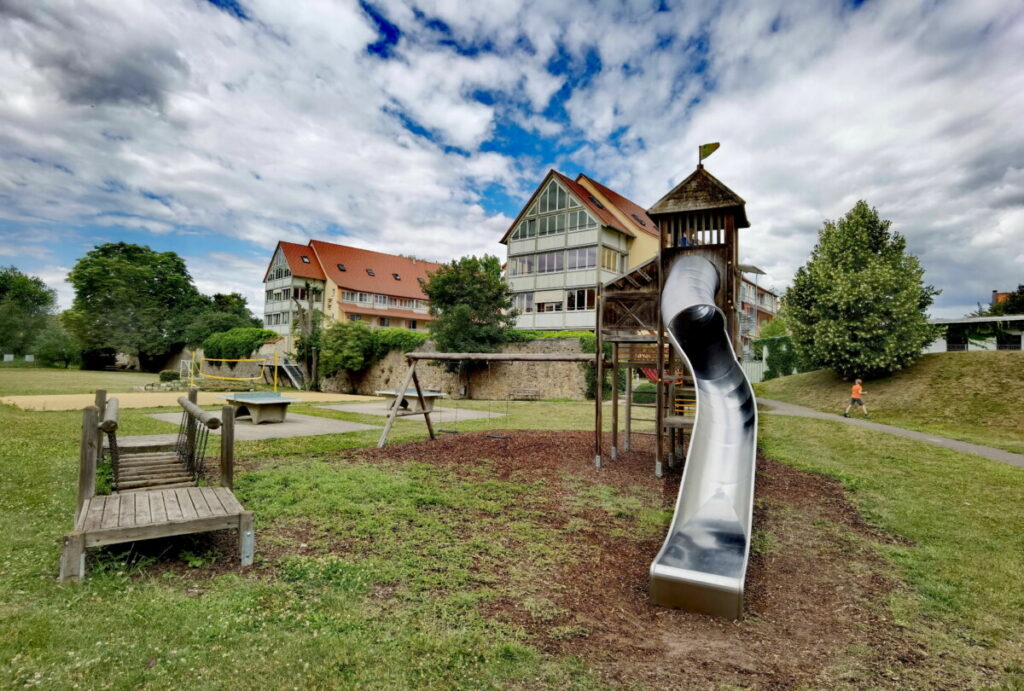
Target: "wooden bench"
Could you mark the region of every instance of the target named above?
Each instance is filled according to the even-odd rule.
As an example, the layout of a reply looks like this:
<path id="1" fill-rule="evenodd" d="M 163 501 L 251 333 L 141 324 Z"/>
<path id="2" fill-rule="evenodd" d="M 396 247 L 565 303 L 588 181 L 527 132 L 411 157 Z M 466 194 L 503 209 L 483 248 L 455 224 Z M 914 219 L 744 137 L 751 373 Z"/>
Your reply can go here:
<path id="1" fill-rule="evenodd" d="M 517 400 L 538 400 L 540 397 L 540 390 L 536 388 L 523 387 L 512 388 L 509 394 L 510 398 Z"/>
<path id="2" fill-rule="evenodd" d="M 234 407 L 224 405 L 221 419 L 201 410 L 194 402 L 194 393 L 179 400 L 184 412 L 179 439 L 188 441 L 176 453 L 185 453 L 184 465 L 192 472 L 193 482 L 203 455 L 194 442 L 197 438 L 205 438 L 205 430 L 198 429 L 201 424 L 208 429 L 221 428 L 220 487 L 197 487 L 147 488 L 118 492 L 108 495 L 96 495 L 95 486 L 97 460 L 102 447 L 101 432 L 110 432 L 111 405 L 116 419 L 117 402 L 97 395 L 97 399 L 107 410 L 101 415 L 99 407 L 91 406 L 84 410 L 81 437 L 78 494 L 73 530 L 65 536 L 59 577 L 63 581 L 84 577 L 86 548 L 90 547 L 232 528 L 239 531 L 241 565 L 246 566 L 253 562 L 255 543 L 252 513 L 245 510 L 231 491 L 233 476 Z M 109 448 L 116 454 L 116 443 Z"/>

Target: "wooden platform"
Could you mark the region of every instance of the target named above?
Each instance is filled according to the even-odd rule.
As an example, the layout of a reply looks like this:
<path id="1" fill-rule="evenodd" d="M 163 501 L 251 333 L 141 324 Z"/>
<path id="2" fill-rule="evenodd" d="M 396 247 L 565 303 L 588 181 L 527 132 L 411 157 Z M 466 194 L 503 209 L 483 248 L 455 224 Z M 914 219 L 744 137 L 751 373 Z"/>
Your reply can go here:
<path id="1" fill-rule="evenodd" d="M 189 487 L 95 496 L 86 501 L 74 530 L 84 533 L 84 546 L 89 547 L 197 532 L 225 529 L 245 529 L 241 524 L 244 516 L 248 516 L 251 531 L 251 514 L 247 513 L 229 489 L 222 487 Z"/>

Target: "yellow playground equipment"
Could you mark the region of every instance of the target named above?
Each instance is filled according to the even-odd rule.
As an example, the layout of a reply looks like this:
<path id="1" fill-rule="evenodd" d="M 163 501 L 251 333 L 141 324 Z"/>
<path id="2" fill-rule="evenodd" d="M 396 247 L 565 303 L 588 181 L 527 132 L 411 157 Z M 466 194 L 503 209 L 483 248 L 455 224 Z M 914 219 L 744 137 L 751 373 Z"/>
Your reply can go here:
<path id="1" fill-rule="evenodd" d="M 192 361 L 188 369 L 189 373 L 189 387 L 193 386 L 196 379 L 204 379 L 234 381 L 264 381 L 269 358 L 244 358 L 236 359 L 203 357 Z M 233 362 L 240 363 L 261 363 L 258 375 L 247 377 L 234 377 L 214 374 L 203 371 L 202 366 L 204 362 L 217 363 Z M 278 355 L 274 352 L 273 361 L 273 391 L 278 391 Z"/>

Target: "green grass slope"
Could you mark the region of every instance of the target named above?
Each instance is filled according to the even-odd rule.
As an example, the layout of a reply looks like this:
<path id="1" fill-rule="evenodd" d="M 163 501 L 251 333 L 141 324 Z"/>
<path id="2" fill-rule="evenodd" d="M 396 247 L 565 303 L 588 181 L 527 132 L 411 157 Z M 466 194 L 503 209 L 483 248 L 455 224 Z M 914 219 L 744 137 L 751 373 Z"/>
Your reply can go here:
<path id="1" fill-rule="evenodd" d="M 1000 448 L 1024 454 L 1024 353 L 1011 351 L 970 351 L 925 355 L 911 367 L 890 377 L 864 382 L 864 399 L 873 420 L 880 422 Z M 797 404 L 827 412 L 842 413 L 848 403 L 851 383 L 840 379 L 830 371 L 823 370 L 767 381 L 755 387 L 759 396 Z"/>

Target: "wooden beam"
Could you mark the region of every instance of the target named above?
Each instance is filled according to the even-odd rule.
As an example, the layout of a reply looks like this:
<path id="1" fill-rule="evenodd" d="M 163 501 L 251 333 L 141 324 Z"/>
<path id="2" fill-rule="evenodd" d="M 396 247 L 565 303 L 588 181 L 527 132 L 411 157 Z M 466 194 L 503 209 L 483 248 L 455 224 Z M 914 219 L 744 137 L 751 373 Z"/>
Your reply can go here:
<path id="1" fill-rule="evenodd" d="M 85 502 L 95 496 L 96 465 L 98 452 L 98 410 L 94 405 L 84 408 L 81 434 L 79 476 L 75 520 L 76 525 Z"/>
<path id="2" fill-rule="evenodd" d="M 415 369 L 417 361 L 414 357 L 409 356 L 407 360 L 409 364 L 409 369 L 401 386 L 398 390 L 398 394 L 389 412 L 388 418 L 385 426 L 378 441 L 377 448 L 383 448 L 387 441 L 388 436 L 397 416 L 400 404 L 415 374 Z"/>
<path id="3" fill-rule="evenodd" d="M 597 354 L 571 353 L 478 353 L 474 352 L 456 353 L 413 352 L 406 355 L 409 360 L 427 360 L 450 361 L 464 360 L 485 361 L 497 361 L 578 362 L 591 362 L 595 360 Z"/>
<path id="4" fill-rule="evenodd" d="M 235 408 L 230 405 L 224 405 L 222 410 L 221 446 L 220 453 L 220 484 L 230 490 L 233 486 L 233 477 L 234 425 L 235 421 L 234 416 Z"/>
<path id="5" fill-rule="evenodd" d="M 417 394 L 418 404 L 422 412 L 423 410 L 424 419 L 426 423 L 431 440 L 437 440 L 430 417 L 430 412 L 427 408 L 417 374 L 413 368 L 412 381 Z"/>
<path id="6" fill-rule="evenodd" d="M 597 285 L 596 305 L 597 309 L 596 322 L 596 338 L 594 359 L 596 359 L 596 378 L 594 390 L 595 410 L 595 467 L 601 468 L 602 440 L 603 377 L 604 358 L 603 353 L 603 330 L 604 298 L 601 283 Z"/>
<path id="7" fill-rule="evenodd" d="M 218 429 L 221 425 L 221 421 L 215 414 L 202 410 L 196 403 L 183 396 L 178 398 L 178 404 L 191 415 L 196 418 L 203 424 L 212 430 Z"/>

